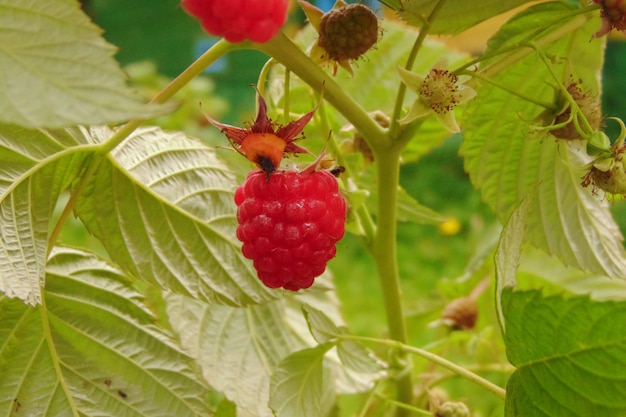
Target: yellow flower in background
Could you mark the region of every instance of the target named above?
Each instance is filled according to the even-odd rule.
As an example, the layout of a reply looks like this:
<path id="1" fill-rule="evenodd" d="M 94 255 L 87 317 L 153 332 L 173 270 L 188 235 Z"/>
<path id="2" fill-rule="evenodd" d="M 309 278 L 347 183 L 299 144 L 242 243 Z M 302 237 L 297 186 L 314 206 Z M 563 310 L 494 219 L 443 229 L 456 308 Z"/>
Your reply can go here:
<path id="1" fill-rule="evenodd" d="M 438 228 L 440 233 L 445 236 L 453 236 L 457 234 L 461 231 L 462 226 L 460 222 L 457 218 L 451 217 L 440 223 Z"/>

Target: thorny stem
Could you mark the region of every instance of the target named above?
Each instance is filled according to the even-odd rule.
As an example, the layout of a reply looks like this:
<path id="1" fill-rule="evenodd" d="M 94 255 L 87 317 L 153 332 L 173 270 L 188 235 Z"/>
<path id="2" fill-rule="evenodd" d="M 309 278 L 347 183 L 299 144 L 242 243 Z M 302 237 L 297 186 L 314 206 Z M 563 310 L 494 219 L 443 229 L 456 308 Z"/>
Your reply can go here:
<path id="1" fill-rule="evenodd" d="M 423 44 L 423 43 L 427 36 L 432 22 L 442 7 L 446 0 L 439 0 L 427 19 L 425 20 L 417 38 L 410 52 L 405 68 L 410 71 L 412 68 L 417 57 L 417 55 Z M 389 129 L 389 136 L 394 141 L 398 133 L 399 125 L 397 121 L 400 117 L 401 114 L 407 87 L 404 83 L 400 82 Z"/>

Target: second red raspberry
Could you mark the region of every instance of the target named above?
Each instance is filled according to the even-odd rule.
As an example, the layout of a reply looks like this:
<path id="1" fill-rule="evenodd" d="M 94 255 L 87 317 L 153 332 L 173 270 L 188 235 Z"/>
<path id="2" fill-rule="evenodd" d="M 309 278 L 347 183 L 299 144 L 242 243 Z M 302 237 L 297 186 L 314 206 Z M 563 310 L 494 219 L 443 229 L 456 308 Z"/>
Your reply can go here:
<path id="1" fill-rule="evenodd" d="M 288 10 L 289 0 L 182 0 L 182 7 L 191 15 L 199 19 L 204 29 L 209 33 L 216 36 L 223 36 L 228 42 L 240 42 L 246 40 L 261 43 L 269 41 L 280 29 L 286 21 Z"/>
<path id="2" fill-rule="evenodd" d="M 327 262 L 335 256 L 336 251 L 335 244 L 344 236 L 346 213 L 346 204 L 338 189 L 337 179 L 327 171 L 304 172 L 288 171 L 277 171 L 268 177 L 262 170 L 254 170 L 248 176 L 244 184 L 238 188 L 235 194 L 235 202 L 238 206 L 237 217 L 238 222 L 237 235 L 238 239 L 243 242 L 242 251 L 244 256 L 252 260 L 258 275 L 265 285 L 271 288 L 283 288 L 294 291 L 310 287 L 316 277 L 324 272 Z"/>

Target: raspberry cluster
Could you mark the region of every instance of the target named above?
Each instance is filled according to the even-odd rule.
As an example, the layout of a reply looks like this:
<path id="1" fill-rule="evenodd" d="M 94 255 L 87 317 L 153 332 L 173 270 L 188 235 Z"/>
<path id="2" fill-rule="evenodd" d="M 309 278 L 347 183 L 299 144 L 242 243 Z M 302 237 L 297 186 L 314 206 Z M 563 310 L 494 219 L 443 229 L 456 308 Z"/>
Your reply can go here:
<path id="1" fill-rule="evenodd" d="M 182 0 L 182 7 L 191 15 L 199 19 L 204 29 L 210 34 L 217 36 L 223 36 L 228 42 L 240 42 L 247 39 L 259 43 L 267 42 L 276 34 L 285 23 L 288 10 L 289 0 Z"/>
<path id="2" fill-rule="evenodd" d="M 328 171 L 277 171 L 268 176 L 259 168 L 249 173 L 244 184 L 235 191 L 235 202 L 238 206 L 237 217 L 239 225 L 236 232 L 238 239 L 243 242 L 242 251 L 244 256 L 252 260 L 259 278 L 269 288 L 283 288 L 294 291 L 310 287 L 316 277 L 324 272 L 327 262 L 335 256 L 336 251 L 335 244 L 343 237 L 346 217 L 346 204 L 338 189 L 337 179 Z"/>

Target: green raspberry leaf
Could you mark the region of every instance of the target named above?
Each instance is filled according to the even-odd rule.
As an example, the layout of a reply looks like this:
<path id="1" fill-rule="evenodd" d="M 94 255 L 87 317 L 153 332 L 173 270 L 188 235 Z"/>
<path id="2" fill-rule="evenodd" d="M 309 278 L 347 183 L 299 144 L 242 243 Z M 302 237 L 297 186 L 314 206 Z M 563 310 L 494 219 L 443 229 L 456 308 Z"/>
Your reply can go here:
<path id="1" fill-rule="evenodd" d="M 386 365 L 369 350 L 352 340 L 342 340 L 340 336 L 347 333 L 347 329 L 334 323 L 332 319 L 323 312 L 309 305 L 304 304 L 303 310 L 310 332 L 319 344 L 328 343 L 335 344 L 337 348 L 337 355 L 342 364 L 352 371 L 359 373 L 367 373 L 372 374 L 377 373 L 385 369 Z"/>
<path id="2" fill-rule="evenodd" d="M 144 297 L 120 270 L 104 261 L 82 251 L 56 247 L 47 263 L 47 284 L 44 292 L 45 304 L 32 309 L 19 300 L 0 295 L 0 393 L 0 416 L 70 416 L 137 415 L 199 416 L 210 415 L 209 388 L 195 373 L 193 360 L 178 348 L 171 334 L 157 327 L 157 318 L 144 302 Z"/>
<path id="3" fill-rule="evenodd" d="M 393 10 L 399 10 L 401 6 L 401 0 L 380 0 L 380 2 Z"/>
<path id="4" fill-rule="evenodd" d="M 270 388 L 269 384 L 271 372 L 281 360 L 293 352 L 307 347 L 308 343 L 301 339 L 295 329 L 290 325 L 285 308 L 280 300 L 264 304 L 241 308 L 219 305 L 212 305 L 180 295 L 173 294 L 166 297 L 167 312 L 171 325 L 179 336 L 182 345 L 201 367 L 203 375 L 212 387 L 221 392 L 241 410 L 251 415 L 263 417 L 271 417 L 272 413 L 268 405 Z"/>
<path id="5" fill-rule="evenodd" d="M 558 141 L 552 136 L 536 132 L 531 121 L 541 114 L 544 108 L 486 82 L 478 90 L 478 96 L 468 105 L 463 118 L 464 141 L 461 151 L 472 183 L 481 190 L 483 199 L 494 210 L 500 221 L 505 222 L 520 203 L 529 195 L 534 195 L 526 212 L 527 240 L 538 248 L 556 256 L 566 264 L 582 270 L 613 277 L 626 277 L 626 257 L 619 229 L 612 217 L 606 199 L 593 195 L 590 189 L 580 186 L 587 161 L 583 145 Z M 597 22 L 584 15 L 572 16 L 572 7 L 564 3 L 538 4 L 507 23 L 490 43 L 489 53 L 500 50 L 526 36 L 531 36 L 539 27 L 558 22 L 557 34 L 548 33 L 536 42 L 545 42 L 542 51 L 554 60 L 550 63 L 557 74 L 567 74 L 563 81 L 554 79 L 539 56 L 531 48 L 513 51 L 514 56 L 504 55 L 489 62 L 487 71 L 494 82 L 520 94 L 551 104 L 555 97 L 554 83 L 570 83 L 570 68 L 575 68 L 576 72 L 571 78 L 582 80 L 585 89 L 593 92 L 599 90 L 599 77 L 604 44 L 598 40 L 589 42 L 597 27 Z"/>
<path id="6" fill-rule="evenodd" d="M 81 173 L 85 163 L 92 154 L 93 147 L 79 130 L 66 131 L 38 130 L 30 130 L 11 125 L 0 125 L 0 291 L 9 297 L 17 297 L 29 304 L 33 305 L 41 303 L 41 287 L 44 283 L 46 258 L 48 249 L 48 236 L 53 209 L 61 192 L 65 190 Z"/>
<path id="7" fill-rule="evenodd" d="M 523 245 L 526 235 L 526 225 L 525 220 L 533 197 L 529 197 L 522 201 L 518 208 L 514 211 L 506 223 L 500 235 L 495 255 L 496 281 L 496 305 L 499 321 L 503 330 L 505 326 L 504 314 L 502 310 L 502 294 L 505 289 L 510 288 L 515 288 L 517 283 L 516 276 L 522 252 Z"/>
<path id="8" fill-rule="evenodd" d="M 471 27 L 480 22 L 514 8 L 518 6 L 529 2 L 531 0 L 481 0 L 480 2 L 463 0 L 447 0 L 437 15 L 430 29 L 430 33 L 437 34 L 455 34 Z M 439 0 L 401 0 L 401 4 L 399 8 L 392 7 L 407 23 L 419 27 L 423 26 L 427 18 L 439 2 Z"/>
<path id="9" fill-rule="evenodd" d="M 506 289 L 501 296 L 506 325 L 505 341 L 509 360 L 517 369 L 508 381 L 505 411 L 506 417 L 586 417 L 594 415 L 620 416 L 626 414 L 626 336 L 623 330 L 626 319 L 626 305 L 621 302 L 595 302 L 586 297 L 564 298 L 555 296 L 544 298 L 539 291 L 515 292 Z"/>
<path id="10" fill-rule="evenodd" d="M 317 342 L 321 344 L 334 342 L 342 332 L 341 328 L 333 322 L 333 320 L 321 311 L 305 304 L 303 307 L 303 312 L 309 328 L 310 332 Z"/>
<path id="11" fill-rule="evenodd" d="M 316 347 L 298 351 L 286 357 L 278 366 L 272 375 L 271 384 L 270 405 L 277 417 L 315 417 L 328 415 L 335 402 L 335 394 L 331 368 L 325 364 L 324 357 L 333 344 L 324 344 Z"/>
<path id="12" fill-rule="evenodd" d="M 103 40 L 101 32 L 80 9 L 79 2 L 62 0 L 37 0 L 17 2 L 13 0 L 0 0 L 0 61 L 0 122 L 10 123 L 32 128 L 58 128 L 76 125 L 105 124 L 137 118 L 147 118 L 163 113 L 165 109 L 159 106 L 143 104 L 125 83 L 127 77 L 113 58 L 116 49 Z"/>
<path id="13" fill-rule="evenodd" d="M 130 275 L 153 282 L 168 290 L 213 302 L 239 306 L 266 301 L 278 297 L 279 293 L 271 291 L 260 282 L 250 262 L 244 258 L 235 235 L 236 223 L 233 196 L 237 183 L 236 178 L 216 156 L 214 151 L 199 141 L 191 139 L 181 133 L 166 133 L 157 128 L 143 128 L 135 131 L 129 138 L 106 157 L 90 180 L 77 203 L 75 211 L 91 233 L 102 241 L 110 256 Z M 103 129 L 91 129 L 91 134 L 104 140 L 111 135 L 111 130 Z"/>

